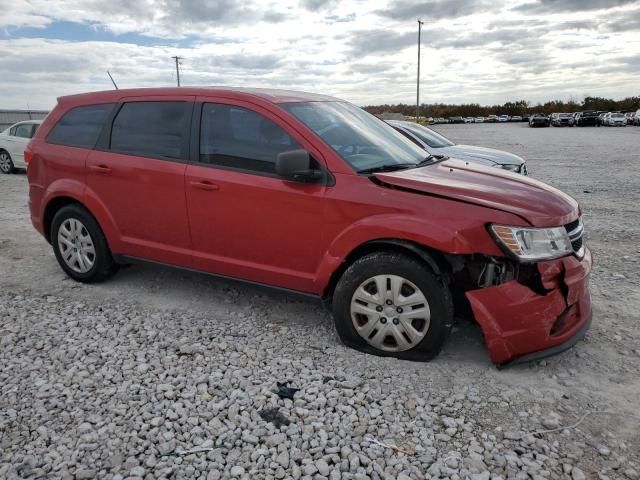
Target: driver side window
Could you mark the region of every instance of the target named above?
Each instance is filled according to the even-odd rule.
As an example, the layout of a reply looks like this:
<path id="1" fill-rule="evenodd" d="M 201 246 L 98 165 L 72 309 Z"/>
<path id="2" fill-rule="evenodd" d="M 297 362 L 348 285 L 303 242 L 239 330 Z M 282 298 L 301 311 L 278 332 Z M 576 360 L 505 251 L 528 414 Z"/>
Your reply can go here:
<path id="1" fill-rule="evenodd" d="M 279 153 L 302 148 L 288 133 L 275 123 L 258 113 L 241 107 L 220 104 L 204 103 L 202 111 L 201 122 L 199 159 L 201 163 L 254 172 L 266 173 L 275 175 L 275 162 Z"/>

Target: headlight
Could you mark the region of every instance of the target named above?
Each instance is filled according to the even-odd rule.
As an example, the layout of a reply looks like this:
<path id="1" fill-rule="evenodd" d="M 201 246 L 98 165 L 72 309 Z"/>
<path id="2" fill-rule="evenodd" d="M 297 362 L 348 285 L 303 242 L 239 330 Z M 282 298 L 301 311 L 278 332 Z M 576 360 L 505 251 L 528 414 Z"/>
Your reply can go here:
<path id="1" fill-rule="evenodd" d="M 496 164 L 492 166 L 498 168 L 518 173 L 520 170 L 520 165 L 508 164 Z"/>
<path id="2" fill-rule="evenodd" d="M 527 262 L 542 260 L 549 260 L 565 256 L 571 254 L 573 250 L 569 237 L 564 227 L 542 228 L 535 228 L 517 227 L 497 225 L 491 225 L 491 230 L 501 247 L 506 251 L 517 257 L 520 261 Z"/>

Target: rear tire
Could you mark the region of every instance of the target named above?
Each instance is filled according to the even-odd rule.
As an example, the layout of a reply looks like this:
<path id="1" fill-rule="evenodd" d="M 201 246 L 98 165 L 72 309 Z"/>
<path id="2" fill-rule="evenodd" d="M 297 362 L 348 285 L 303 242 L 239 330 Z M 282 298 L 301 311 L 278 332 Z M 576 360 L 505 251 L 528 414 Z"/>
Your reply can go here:
<path id="1" fill-rule="evenodd" d="M 453 305 L 450 290 L 439 281 L 431 270 L 421 261 L 405 254 L 392 252 L 377 252 L 362 257 L 349 266 L 340 279 L 335 290 L 332 304 L 335 326 L 342 341 L 349 347 L 371 354 L 425 362 L 435 357 L 441 350 L 451 330 L 453 321 Z"/>
<path id="2" fill-rule="evenodd" d="M 15 171 L 15 167 L 9 153 L 4 150 L 0 150 L 0 171 L 4 174 L 10 174 Z"/>
<path id="3" fill-rule="evenodd" d="M 93 217 L 85 208 L 78 204 L 70 204 L 60 209 L 53 218 L 51 228 L 51 242 L 57 260 L 63 270 L 74 280 L 85 283 L 93 283 L 103 281 L 117 272 L 118 267 L 113 258 L 101 228 Z"/>

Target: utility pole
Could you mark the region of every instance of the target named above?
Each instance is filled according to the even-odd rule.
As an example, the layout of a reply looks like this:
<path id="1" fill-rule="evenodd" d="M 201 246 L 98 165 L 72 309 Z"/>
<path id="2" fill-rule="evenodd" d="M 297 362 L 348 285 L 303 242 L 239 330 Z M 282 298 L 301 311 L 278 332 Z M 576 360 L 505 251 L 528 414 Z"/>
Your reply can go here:
<path id="1" fill-rule="evenodd" d="M 418 52 L 417 75 L 417 89 L 416 112 L 416 122 L 418 122 L 419 115 L 420 101 L 420 58 L 421 36 L 421 28 L 424 23 L 418 18 Z"/>
<path id="2" fill-rule="evenodd" d="M 107 69 L 107 73 L 116 90 L 118 90 L 118 87 L 112 76 L 108 70 Z"/>
<path id="3" fill-rule="evenodd" d="M 176 59 L 175 60 L 176 70 L 177 82 L 177 86 L 180 87 L 180 75 L 179 68 L 180 60 L 183 58 L 178 56 L 174 56 L 170 58 Z"/>

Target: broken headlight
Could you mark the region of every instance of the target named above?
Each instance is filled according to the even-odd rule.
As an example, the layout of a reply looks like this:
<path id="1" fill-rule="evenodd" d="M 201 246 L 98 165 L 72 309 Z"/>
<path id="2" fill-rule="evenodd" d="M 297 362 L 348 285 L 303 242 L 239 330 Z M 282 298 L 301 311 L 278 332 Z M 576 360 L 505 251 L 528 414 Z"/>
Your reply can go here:
<path id="1" fill-rule="evenodd" d="M 571 254 L 573 250 L 569 237 L 564 227 L 540 228 L 533 228 L 495 225 L 491 225 L 490 229 L 497 241 L 504 250 L 517 257 L 520 261 L 528 262 L 553 259 L 565 256 Z"/>

